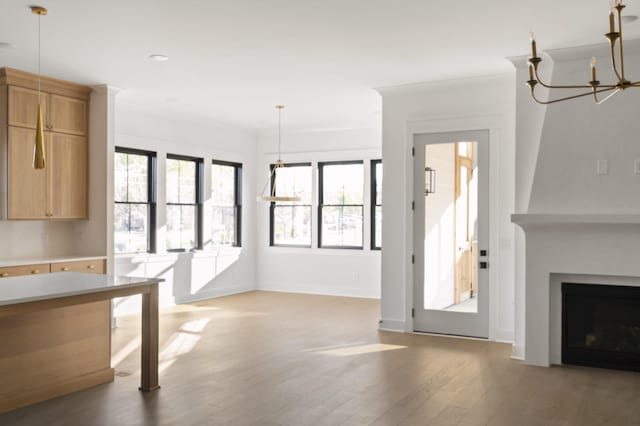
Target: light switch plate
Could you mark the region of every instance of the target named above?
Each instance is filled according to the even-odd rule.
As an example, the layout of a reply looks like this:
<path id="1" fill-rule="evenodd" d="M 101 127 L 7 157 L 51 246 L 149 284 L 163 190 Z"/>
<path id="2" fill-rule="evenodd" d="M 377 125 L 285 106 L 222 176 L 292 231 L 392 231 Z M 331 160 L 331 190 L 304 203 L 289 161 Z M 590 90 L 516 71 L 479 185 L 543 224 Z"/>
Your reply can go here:
<path id="1" fill-rule="evenodd" d="M 607 175 L 608 173 L 608 160 L 597 160 L 597 166 L 596 171 L 597 175 Z"/>
<path id="2" fill-rule="evenodd" d="M 640 175 L 640 159 L 635 159 L 634 164 L 634 174 L 639 175 Z"/>

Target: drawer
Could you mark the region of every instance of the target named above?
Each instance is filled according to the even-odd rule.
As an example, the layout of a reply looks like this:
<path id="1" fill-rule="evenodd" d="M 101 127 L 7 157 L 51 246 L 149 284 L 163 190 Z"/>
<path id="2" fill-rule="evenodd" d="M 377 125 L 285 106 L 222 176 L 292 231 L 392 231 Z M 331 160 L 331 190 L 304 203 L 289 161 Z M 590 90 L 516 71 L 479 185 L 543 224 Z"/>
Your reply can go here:
<path id="1" fill-rule="evenodd" d="M 51 272 L 80 272 L 102 274 L 106 274 L 105 265 L 105 261 L 101 259 L 99 260 L 69 262 L 51 263 Z"/>
<path id="2" fill-rule="evenodd" d="M 37 264 L 35 265 L 26 265 L 20 266 L 6 267 L 0 268 L 0 278 L 15 276 L 29 275 L 34 274 L 42 274 L 50 272 L 50 264 Z"/>

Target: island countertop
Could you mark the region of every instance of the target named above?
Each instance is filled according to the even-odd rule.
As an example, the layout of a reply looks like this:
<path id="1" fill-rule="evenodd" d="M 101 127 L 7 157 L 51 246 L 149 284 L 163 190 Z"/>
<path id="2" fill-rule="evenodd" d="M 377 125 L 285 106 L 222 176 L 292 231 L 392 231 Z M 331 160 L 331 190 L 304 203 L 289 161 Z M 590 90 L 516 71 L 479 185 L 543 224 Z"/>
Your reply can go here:
<path id="1" fill-rule="evenodd" d="M 3 278 L 0 287 L 0 306 L 10 305 L 87 294 L 111 291 L 117 289 L 133 288 L 143 285 L 161 283 L 164 279 L 154 278 L 142 278 L 72 272 L 64 272 L 39 275 L 20 276 Z"/>

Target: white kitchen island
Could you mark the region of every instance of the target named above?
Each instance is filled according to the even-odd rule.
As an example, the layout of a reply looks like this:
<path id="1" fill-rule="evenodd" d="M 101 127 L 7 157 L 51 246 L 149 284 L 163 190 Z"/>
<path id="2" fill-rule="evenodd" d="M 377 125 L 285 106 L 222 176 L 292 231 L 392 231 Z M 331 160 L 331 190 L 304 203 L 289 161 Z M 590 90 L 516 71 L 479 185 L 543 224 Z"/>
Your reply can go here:
<path id="1" fill-rule="evenodd" d="M 113 370 L 110 366 L 110 352 L 101 346 L 91 345 L 93 334 L 109 333 L 100 322 L 100 327 L 80 319 L 71 328 L 68 320 L 56 322 L 68 312 L 61 308 L 72 306 L 86 306 L 89 311 L 96 302 L 142 293 L 141 391 L 152 391 L 159 388 L 158 379 L 158 285 L 161 279 L 124 277 L 84 273 L 67 272 L 4 278 L 0 283 L 0 413 L 113 380 Z M 56 324 L 66 324 L 62 328 Z"/>

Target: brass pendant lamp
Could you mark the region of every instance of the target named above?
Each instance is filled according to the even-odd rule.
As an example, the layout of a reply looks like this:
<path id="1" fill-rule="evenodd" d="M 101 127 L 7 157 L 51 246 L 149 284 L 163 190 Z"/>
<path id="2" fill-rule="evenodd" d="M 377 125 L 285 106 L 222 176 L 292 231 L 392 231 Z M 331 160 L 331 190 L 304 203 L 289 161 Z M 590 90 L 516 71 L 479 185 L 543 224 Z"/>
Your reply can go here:
<path id="1" fill-rule="evenodd" d="M 284 108 L 284 105 L 276 105 L 276 109 L 278 110 L 278 158 L 274 165 L 272 166 L 269 178 L 266 182 L 260 195 L 257 196 L 257 201 L 274 202 L 296 202 L 301 201 L 301 197 L 293 194 L 289 195 L 276 195 L 276 187 L 277 169 L 284 167 L 284 163 L 281 160 L 281 113 Z M 266 190 L 271 183 L 271 191 L 267 194 Z"/>
<path id="2" fill-rule="evenodd" d="M 34 148 L 33 167 L 36 169 L 44 169 L 46 165 L 42 116 L 41 99 L 41 68 L 40 64 L 41 60 L 41 40 L 40 21 L 42 16 L 47 14 L 47 9 L 39 6 L 32 6 L 31 9 L 32 13 L 38 15 L 38 106 L 36 130 L 35 144 Z"/>

